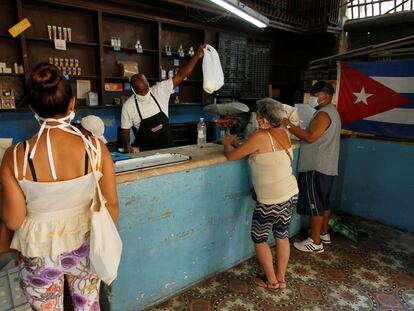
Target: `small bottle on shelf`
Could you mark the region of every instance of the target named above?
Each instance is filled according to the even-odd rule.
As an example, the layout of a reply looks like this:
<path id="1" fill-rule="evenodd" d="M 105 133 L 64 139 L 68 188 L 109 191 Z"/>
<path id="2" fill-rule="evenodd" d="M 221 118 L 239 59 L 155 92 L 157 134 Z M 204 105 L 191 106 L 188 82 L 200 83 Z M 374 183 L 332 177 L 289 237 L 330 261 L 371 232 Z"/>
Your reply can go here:
<path id="1" fill-rule="evenodd" d="M 57 27 L 56 26 L 52 26 L 53 38 L 53 39 L 57 39 Z"/>
<path id="2" fill-rule="evenodd" d="M 174 77 L 174 72 L 172 69 L 168 71 L 168 77 L 169 79 Z"/>
<path id="3" fill-rule="evenodd" d="M 67 30 L 67 38 L 70 43 L 72 41 L 72 37 L 71 28 L 68 27 Z"/>
<path id="4" fill-rule="evenodd" d="M 47 25 L 48 34 L 48 38 L 51 40 L 52 40 L 52 26 L 51 25 Z"/>
<path id="5" fill-rule="evenodd" d="M 17 62 L 13 62 L 13 72 L 16 74 L 20 73 L 19 72 L 19 66 Z"/>
<path id="6" fill-rule="evenodd" d="M 194 54 L 194 49 L 192 45 L 189 50 L 188 55 L 192 57 Z"/>
<path id="7" fill-rule="evenodd" d="M 161 80 L 165 80 L 167 79 L 167 75 L 166 70 L 161 67 L 160 66 L 161 74 Z"/>

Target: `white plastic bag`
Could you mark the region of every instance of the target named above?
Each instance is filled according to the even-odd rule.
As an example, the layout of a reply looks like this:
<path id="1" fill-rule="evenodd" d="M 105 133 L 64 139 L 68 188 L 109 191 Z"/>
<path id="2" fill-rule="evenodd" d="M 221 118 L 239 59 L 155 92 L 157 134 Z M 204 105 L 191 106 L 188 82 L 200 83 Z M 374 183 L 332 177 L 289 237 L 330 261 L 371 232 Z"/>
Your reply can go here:
<path id="1" fill-rule="evenodd" d="M 286 118 L 293 124 L 297 126 L 299 125 L 299 117 L 298 113 L 297 108 L 284 104 L 283 103 L 283 107 L 286 114 Z"/>
<path id="2" fill-rule="evenodd" d="M 216 50 L 212 46 L 208 45 L 204 48 L 204 55 L 202 67 L 203 71 L 203 88 L 205 92 L 211 94 L 215 91 L 219 90 L 224 84 L 224 76 L 219 56 Z"/>
<path id="3" fill-rule="evenodd" d="M 91 207 L 91 223 L 90 242 L 89 257 L 92 270 L 95 272 L 102 281 L 109 285 L 117 278 L 117 271 L 120 263 L 122 251 L 122 241 L 115 225 L 105 205 L 106 201 L 103 196 L 100 187 L 95 166 L 95 162 L 89 150 L 87 149 L 88 155 L 91 160 L 91 164 L 97 187 L 96 190 L 96 194 Z"/>

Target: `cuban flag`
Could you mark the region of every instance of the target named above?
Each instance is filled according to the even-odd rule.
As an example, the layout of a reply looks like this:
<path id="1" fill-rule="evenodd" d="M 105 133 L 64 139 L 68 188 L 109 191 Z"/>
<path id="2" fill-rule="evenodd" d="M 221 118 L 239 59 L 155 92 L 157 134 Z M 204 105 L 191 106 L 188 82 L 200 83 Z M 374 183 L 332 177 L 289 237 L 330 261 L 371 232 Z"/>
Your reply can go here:
<path id="1" fill-rule="evenodd" d="M 414 60 L 408 60 L 406 61 L 394 61 L 346 62 L 340 63 L 338 100 L 338 110 L 344 128 L 355 131 L 372 134 L 385 137 L 408 138 L 414 139 Z"/>

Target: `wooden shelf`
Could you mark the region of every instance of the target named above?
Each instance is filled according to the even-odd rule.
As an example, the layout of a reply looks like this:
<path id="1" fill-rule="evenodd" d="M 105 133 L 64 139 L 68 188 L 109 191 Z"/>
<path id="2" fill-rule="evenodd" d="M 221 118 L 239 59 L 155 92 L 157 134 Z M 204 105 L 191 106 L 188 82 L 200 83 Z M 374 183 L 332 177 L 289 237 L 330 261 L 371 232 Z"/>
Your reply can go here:
<path id="1" fill-rule="evenodd" d="M 129 80 L 129 77 L 125 77 L 113 76 L 105 76 L 104 79 L 107 80 L 107 79 L 110 80 Z M 147 80 L 150 81 L 159 81 L 159 79 L 157 78 L 153 78 L 147 77 Z"/>
<path id="2" fill-rule="evenodd" d="M 98 46 L 98 43 L 88 42 L 82 42 L 70 41 L 66 41 L 66 44 L 69 45 L 87 46 L 96 47 Z M 54 43 L 54 41 L 47 38 L 37 38 L 31 37 L 26 39 L 28 40 L 26 41 L 41 42 Z"/>
<path id="3" fill-rule="evenodd" d="M 72 78 L 79 79 L 100 79 L 100 76 L 90 76 L 84 75 L 86 76 L 80 75 L 81 76 L 75 75 L 69 75 L 69 78 L 72 79 Z"/>
<path id="4" fill-rule="evenodd" d="M 182 59 L 186 58 L 190 58 L 193 57 L 185 53 L 184 56 L 185 57 L 181 57 L 178 52 L 172 52 L 172 55 L 171 56 L 167 55 L 165 51 L 163 51 L 162 54 L 162 56 L 167 57 L 177 57 Z"/>
<path id="5" fill-rule="evenodd" d="M 0 34 L 0 39 L 16 39 L 18 38 L 13 38 L 11 35 L 7 34 Z"/>
<path id="6" fill-rule="evenodd" d="M 120 53 L 123 52 L 134 53 L 139 55 L 140 54 L 149 54 L 158 53 L 159 51 L 160 50 L 152 49 L 143 49 L 143 53 L 137 53 L 135 48 L 129 47 L 121 47 L 121 50 L 119 51 L 114 51 L 111 45 L 104 45 L 104 48 L 107 49 L 111 50 L 111 51 Z"/>
<path id="7" fill-rule="evenodd" d="M 26 74 L 14 73 L 0 73 L 0 76 L 19 76 L 24 77 L 25 75 Z"/>

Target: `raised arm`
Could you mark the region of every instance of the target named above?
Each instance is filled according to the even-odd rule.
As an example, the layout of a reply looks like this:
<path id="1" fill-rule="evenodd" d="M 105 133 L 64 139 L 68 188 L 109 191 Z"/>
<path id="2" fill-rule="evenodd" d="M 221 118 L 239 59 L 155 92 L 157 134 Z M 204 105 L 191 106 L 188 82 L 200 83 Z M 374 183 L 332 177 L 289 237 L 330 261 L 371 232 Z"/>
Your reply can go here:
<path id="1" fill-rule="evenodd" d="M 308 143 L 313 143 L 319 139 L 322 135 L 329 127 L 331 122 L 330 118 L 328 114 L 324 112 L 320 112 L 315 118 L 312 122 L 309 130 L 303 130 L 298 126 L 293 125 L 288 119 L 283 119 L 281 124 L 285 127 L 289 126 L 288 130 L 300 139 Z"/>
<path id="2" fill-rule="evenodd" d="M 196 52 L 187 64 L 180 68 L 177 74 L 172 78 L 174 88 L 179 85 L 180 85 L 183 80 L 191 74 L 195 67 L 199 59 L 203 58 L 204 54 L 204 51 L 203 51 L 206 46 L 205 44 L 199 47 Z"/>

